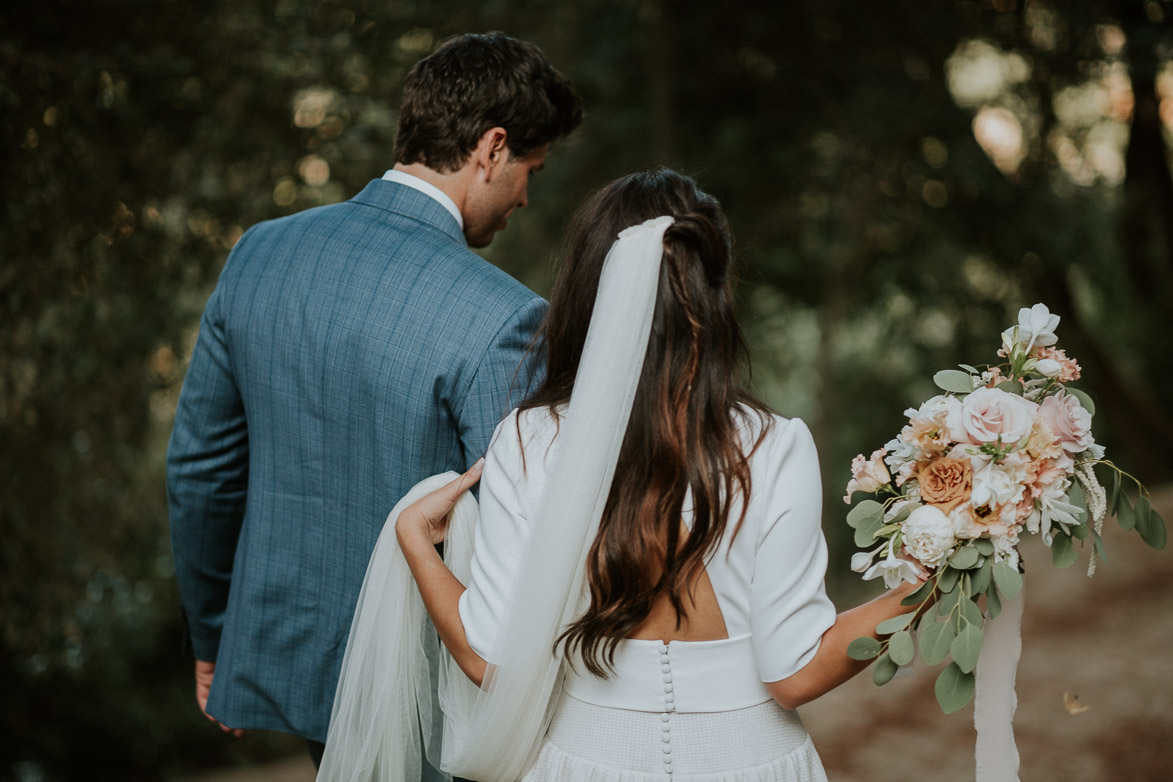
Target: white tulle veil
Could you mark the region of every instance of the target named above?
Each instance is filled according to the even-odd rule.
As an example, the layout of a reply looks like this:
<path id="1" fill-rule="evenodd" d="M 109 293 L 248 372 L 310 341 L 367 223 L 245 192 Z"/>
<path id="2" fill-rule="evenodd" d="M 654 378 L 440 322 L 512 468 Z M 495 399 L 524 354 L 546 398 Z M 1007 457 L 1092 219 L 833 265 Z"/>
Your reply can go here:
<path id="1" fill-rule="evenodd" d="M 428 761 L 445 772 L 486 782 L 512 782 L 525 774 L 540 748 L 561 683 L 562 659 L 553 653 L 554 640 L 585 605 L 584 563 L 604 510 L 642 368 L 655 305 L 664 235 L 673 218 L 659 217 L 620 232 L 604 261 L 596 301 L 570 403 L 564 414 L 519 570 L 493 649 L 482 689 L 471 683 L 439 644 L 394 533 L 398 514 L 419 497 L 456 477 L 453 472 L 421 481 L 391 512 L 372 556 L 361 592 L 341 671 L 326 748 L 318 778 L 322 782 L 416 782 Z M 477 506 L 468 493 L 457 503 L 446 544 L 445 560 L 459 580 L 468 583 Z M 432 695 L 438 679 L 439 699 Z"/>

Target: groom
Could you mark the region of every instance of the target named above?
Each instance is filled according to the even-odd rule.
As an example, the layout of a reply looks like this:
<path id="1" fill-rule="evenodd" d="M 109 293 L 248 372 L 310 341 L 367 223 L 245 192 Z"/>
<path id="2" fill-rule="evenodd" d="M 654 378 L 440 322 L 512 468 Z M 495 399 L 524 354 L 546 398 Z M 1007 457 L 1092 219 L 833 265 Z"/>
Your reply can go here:
<path id="1" fill-rule="evenodd" d="M 518 365 L 546 307 L 542 299 L 468 249 L 486 246 L 516 208 L 527 205 L 527 178 L 541 167 L 551 143 L 571 132 L 581 121 L 581 103 L 567 82 L 533 45 L 496 33 L 453 37 L 413 68 L 405 82 L 393 168 L 349 201 L 255 225 L 236 245 L 207 304 L 177 410 L 166 460 L 175 572 L 196 658 L 196 694 L 201 710 L 225 730 L 274 729 L 305 737 L 319 761 L 351 620 L 370 554 L 389 510 L 419 479 L 449 470 L 463 471 L 484 453 L 496 424 L 525 391 L 528 379 Z"/>

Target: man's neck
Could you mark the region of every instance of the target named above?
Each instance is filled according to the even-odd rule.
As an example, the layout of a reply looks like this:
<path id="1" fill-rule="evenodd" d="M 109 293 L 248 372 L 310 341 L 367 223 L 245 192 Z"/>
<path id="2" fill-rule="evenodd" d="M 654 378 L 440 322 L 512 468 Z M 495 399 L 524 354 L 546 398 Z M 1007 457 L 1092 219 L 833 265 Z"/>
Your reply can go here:
<path id="1" fill-rule="evenodd" d="M 465 168 L 447 173 L 440 173 L 422 164 L 417 163 L 407 164 L 396 163 L 392 169 L 418 178 L 432 185 L 447 195 L 453 202 L 459 211 L 464 212 L 468 190 L 468 179 L 471 173 Z"/>

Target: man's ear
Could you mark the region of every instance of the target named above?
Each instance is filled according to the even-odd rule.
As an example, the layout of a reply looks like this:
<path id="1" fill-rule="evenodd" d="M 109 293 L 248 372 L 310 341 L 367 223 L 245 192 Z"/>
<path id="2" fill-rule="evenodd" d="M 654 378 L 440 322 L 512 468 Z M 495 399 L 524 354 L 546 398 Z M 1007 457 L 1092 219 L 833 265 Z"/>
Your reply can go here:
<path id="1" fill-rule="evenodd" d="M 477 167 L 477 177 L 487 182 L 491 181 L 501 169 L 509 156 L 507 144 L 507 133 L 505 129 L 498 126 L 487 130 L 479 140 L 472 154 Z"/>

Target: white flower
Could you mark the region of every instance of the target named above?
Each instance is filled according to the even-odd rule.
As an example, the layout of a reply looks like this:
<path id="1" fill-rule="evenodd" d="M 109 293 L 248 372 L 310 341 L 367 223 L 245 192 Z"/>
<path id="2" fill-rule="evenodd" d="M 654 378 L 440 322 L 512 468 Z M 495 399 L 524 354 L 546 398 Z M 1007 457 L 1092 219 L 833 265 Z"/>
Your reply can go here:
<path id="1" fill-rule="evenodd" d="M 915 472 L 918 449 L 914 444 L 898 437 L 891 440 L 884 445 L 884 450 L 888 452 L 884 459 L 891 471 L 897 486 L 902 486 Z"/>
<path id="2" fill-rule="evenodd" d="M 871 566 L 863 576 L 863 580 L 869 580 L 882 576 L 886 587 L 890 589 L 896 586 L 903 581 L 910 583 L 916 583 L 920 578 L 916 565 L 911 561 L 895 557 L 890 546 L 887 557 Z"/>
<path id="3" fill-rule="evenodd" d="M 1012 528 L 1010 532 L 1004 535 L 992 535 L 990 538 L 994 545 L 994 562 L 1006 562 L 1013 568 L 1017 569 L 1019 562 L 1019 553 L 1017 547 L 1018 541 L 1017 528 Z"/>
<path id="4" fill-rule="evenodd" d="M 1070 526 L 1076 526 L 1082 523 L 1085 512 L 1082 508 L 1071 504 L 1067 491 L 1071 480 L 1064 478 L 1055 481 L 1043 489 L 1042 493 L 1036 498 L 1034 510 L 1027 520 L 1027 527 L 1030 532 L 1041 532 L 1044 543 L 1050 547 L 1053 538 L 1051 530 L 1053 525 L 1057 525 L 1067 532 Z"/>
<path id="5" fill-rule="evenodd" d="M 1018 340 L 1024 344 L 1026 352 L 1034 346 L 1048 346 L 1057 343 L 1055 331 L 1060 321 L 1060 317 L 1051 314 L 1045 305 L 1038 303 L 1029 309 L 1025 308 L 1020 309 L 1018 316 Z"/>
<path id="6" fill-rule="evenodd" d="M 931 568 L 936 568 L 942 563 L 954 546 L 955 539 L 953 522 L 939 508 L 929 505 L 922 505 L 912 511 L 903 524 L 904 544 L 908 552 L 925 566 Z"/>
<path id="7" fill-rule="evenodd" d="M 1017 503 L 1022 497 L 1024 488 L 1016 474 L 1020 471 L 1012 465 L 990 463 L 973 475 L 970 502 L 976 509 L 983 506 L 1000 507 L 1008 503 Z"/>
<path id="8" fill-rule="evenodd" d="M 1059 362 L 1052 359 L 1039 359 L 1032 362 L 1034 364 L 1028 364 L 1028 369 L 1032 368 L 1036 372 L 1046 377 L 1051 378 L 1056 377 L 1062 372 L 1063 368 Z"/>
<path id="9" fill-rule="evenodd" d="M 953 442 L 967 442 L 969 438 L 963 424 L 963 409 L 961 401 L 954 396 L 938 395 L 927 400 L 917 409 L 908 409 L 904 413 L 910 420 L 914 427 L 918 424 L 925 425 L 933 423 L 943 428 L 947 435 L 949 440 Z"/>
<path id="10" fill-rule="evenodd" d="M 885 548 L 885 543 L 870 552 L 858 552 L 853 555 L 851 561 L 851 570 L 858 573 L 862 573 L 870 568 L 876 555 Z"/>
<path id="11" fill-rule="evenodd" d="M 1028 434 L 1032 428 L 1034 415 L 1037 405 L 1017 395 L 991 388 L 979 388 L 967 396 L 962 405 L 962 424 L 974 443 L 996 442 L 1000 438 L 1002 443 L 1009 445 L 1016 443 Z"/>

